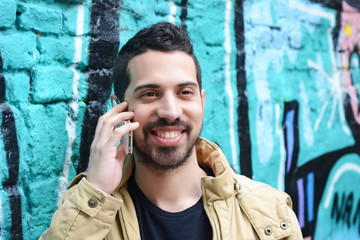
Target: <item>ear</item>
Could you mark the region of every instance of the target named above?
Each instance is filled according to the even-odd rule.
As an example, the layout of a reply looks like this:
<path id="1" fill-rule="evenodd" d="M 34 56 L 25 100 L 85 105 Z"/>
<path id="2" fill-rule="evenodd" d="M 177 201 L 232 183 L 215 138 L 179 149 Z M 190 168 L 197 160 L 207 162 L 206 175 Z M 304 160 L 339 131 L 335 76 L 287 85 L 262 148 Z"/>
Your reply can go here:
<path id="1" fill-rule="evenodd" d="M 111 94 L 110 97 L 111 102 L 112 106 L 113 107 L 119 103 L 120 102 L 115 94 Z"/>
<path id="2" fill-rule="evenodd" d="M 205 106 L 206 96 L 205 89 L 203 89 L 201 90 L 201 94 L 202 106 L 204 112 Z"/>

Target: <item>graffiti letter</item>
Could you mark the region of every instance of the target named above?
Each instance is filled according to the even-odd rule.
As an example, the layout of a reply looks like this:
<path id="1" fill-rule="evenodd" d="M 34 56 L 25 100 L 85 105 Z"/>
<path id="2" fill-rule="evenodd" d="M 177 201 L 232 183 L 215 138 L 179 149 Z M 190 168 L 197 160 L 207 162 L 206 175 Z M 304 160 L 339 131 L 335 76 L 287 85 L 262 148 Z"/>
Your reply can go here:
<path id="1" fill-rule="evenodd" d="M 338 193 L 335 193 L 333 206 L 331 216 L 331 218 L 334 218 L 334 215 L 336 215 L 336 223 L 338 223 L 341 217 L 341 213 L 344 205 L 344 198 L 345 198 L 344 194 L 343 194 L 341 202 L 341 204 L 342 205 L 338 206 Z"/>
<path id="2" fill-rule="evenodd" d="M 356 223 L 356 220 L 359 220 L 359 225 L 358 232 L 360 236 L 360 198 L 358 202 L 358 203 L 353 219 L 353 225 L 357 224 Z"/>
<path id="3" fill-rule="evenodd" d="M 347 198 L 345 207 L 343 215 L 343 219 L 346 223 L 349 229 L 350 227 L 350 221 L 351 213 L 353 202 L 353 193 L 350 193 L 350 194 Z"/>

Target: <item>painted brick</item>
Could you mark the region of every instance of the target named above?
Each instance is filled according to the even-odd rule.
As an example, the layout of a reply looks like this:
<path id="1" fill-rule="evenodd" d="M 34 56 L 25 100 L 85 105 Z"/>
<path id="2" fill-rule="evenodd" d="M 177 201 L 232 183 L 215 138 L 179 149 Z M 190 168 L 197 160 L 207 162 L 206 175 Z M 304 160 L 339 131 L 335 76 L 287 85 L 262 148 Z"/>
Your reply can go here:
<path id="1" fill-rule="evenodd" d="M 46 230 L 48 222 L 51 221 L 51 214 L 56 210 L 57 200 L 57 193 L 59 185 L 58 181 L 55 175 L 46 179 L 42 179 L 37 181 L 32 182 L 29 186 L 27 195 L 31 203 L 31 214 L 30 218 L 29 227 L 33 233 L 39 234 Z M 32 235 L 33 239 L 36 239 L 40 236 L 33 236 Z"/>
<path id="2" fill-rule="evenodd" d="M 88 87 L 87 80 L 84 75 L 85 74 L 79 73 L 80 77 L 78 87 L 78 98 L 81 102 L 82 101 L 87 97 L 88 91 Z"/>
<path id="3" fill-rule="evenodd" d="M 57 2 L 68 3 L 78 4 L 86 2 L 88 0 L 56 0 Z"/>
<path id="4" fill-rule="evenodd" d="M 68 136 L 65 128 L 66 116 L 66 103 L 62 102 L 58 103 L 45 105 L 41 104 L 33 104 L 23 105 L 21 109 L 25 120 L 25 125 L 28 130 L 28 146 L 27 150 L 29 153 L 29 157 L 26 161 L 29 169 L 28 179 L 35 179 L 47 178 L 53 175 L 59 175 L 62 170 L 65 157 L 66 149 L 68 140 Z"/>
<path id="5" fill-rule="evenodd" d="M 39 5 L 23 4 L 18 4 L 18 10 L 22 14 L 18 17 L 19 27 L 29 30 L 33 30 L 46 33 L 53 33 L 58 34 L 62 32 L 62 14 L 61 10 L 51 8 L 46 6 Z"/>
<path id="6" fill-rule="evenodd" d="M 0 1 L 0 28 L 8 28 L 14 25 L 16 17 L 16 1 L 14 0 L 4 0 Z"/>
<path id="7" fill-rule="evenodd" d="M 32 96 L 32 101 L 36 103 L 47 103 L 57 101 L 66 101 L 72 99 L 73 92 L 72 88 L 73 78 L 73 73 L 70 69 L 54 66 L 49 67 L 35 68 L 33 71 L 33 79 L 31 92 Z"/>
<path id="8" fill-rule="evenodd" d="M 90 42 L 90 38 L 87 36 L 85 36 L 81 38 L 82 49 L 81 52 L 81 60 L 77 64 L 79 68 L 83 69 L 88 66 L 89 54 L 88 47 Z"/>
<path id="9" fill-rule="evenodd" d="M 63 29 L 65 33 L 74 36 L 76 35 L 89 34 L 90 30 L 89 28 L 90 24 L 89 25 L 90 17 L 90 13 L 88 4 L 84 4 L 84 5 L 77 6 L 73 6 L 71 5 L 68 7 L 63 11 Z M 78 19 L 78 12 L 82 10 L 84 13 L 83 19 Z M 78 21 L 83 21 L 82 28 L 80 27 L 79 33 L 77 33 L 78 24 L 80 24 L 80 22 Z"/>
<path id="10" fill-rule="evenodd" d="M 6 85 L 6 101 L 10 103 L 24 102 L 28 101 L 29 93 L 29 85 L 30 79 L 24 72 L 21 72 L 17 73 L 4 73 Z"/>
<path id="11" fill-rule="evenodd" d="M 55 61 L 59 62 L 67 66 L 73 64 L 74 54 L 74 38 L 69 37 L 65 36 L 58 37 L 46 36 L 41 36 L 37 39 L 39 44 L 38 47 L 41 55 L 40 58 L 40 64 L 47 64 L 51 65 Z"/>
<path id="12" fill-rule="evenodd" d="M 30 32 L 15 32 L 17 33 L 5 34 L 0 37 L 0 49 L 2 57 L 3 63 L 3 69 L 28 69 L 35 65 L 36 60 L 39 56 L 39 52 L 36 48 L 36 35 Z"/>
<path id="13" fill-rule="evenodd" d="M 11 229 L 11 221 L 3 221 L 6 219 L 11 219 L 11 212 L 9 202 L 9 198 L 7 193 L 3 190 L 2 185 L 0 189 L 1 208 L 2 221 L 1 222 L 1 239 L 11 239 L 10 231 Z"/>

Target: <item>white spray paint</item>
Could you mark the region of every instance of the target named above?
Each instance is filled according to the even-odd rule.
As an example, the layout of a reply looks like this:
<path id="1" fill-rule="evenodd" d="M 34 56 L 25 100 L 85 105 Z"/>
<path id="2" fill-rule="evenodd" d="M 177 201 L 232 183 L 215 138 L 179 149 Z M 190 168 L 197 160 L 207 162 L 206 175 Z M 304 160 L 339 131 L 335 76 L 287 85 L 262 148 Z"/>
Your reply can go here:
<path id="1" fill-rule="evenodd" d="M 2 214 L 1 201 L 1 197 L 0 199 L 0 240 L 1 240 L 1 236 L 2 222 Z"/>
<path id="2" fill-rule="evenodd" d="M 276 134 L 278 135 L 280 143 L 279 145 L 280 151 L 280 161 L 278 177 L 278 184 L 277 189 L 284 191 L 285 189 L 284 179 L 285 173 L 285 159 L 286 161 L 285 152 L 284 134 L 283 132 L 282 123 L 280 120 L 280 105 L 278 104 L 275 105 L 276 123 Z"/>
<path id="3" fill-rule="evenodd" d="M 71 162 L 72 150 L 76 135 L 76 124 L 75 120 L 78 115 L 78 102 L 77 104 L 78 96 L 78 87 L 80 76 L 76 70 L 76 64 L 81 61 L 82 49 L 82 40 L 81 38 L 83 34 L 84 24 L 84 5 L 77 5 L 77 30 L 76 35 L 74 39 L 75 44 L 74 63 L 70 68 L 74 74 L 73 81 L 73 97 L 68 105 L 67 109 L 66 126 L 66 130 L 68 134 L 68 143 L 66 153 L 65 161 L 63 166 L 63 170 L 60 176 L 60 183 L 58 195 L 58 204 L 59 204 L 64 195 L 67 188 L 69 173 L 70 166 Z"/>
<path id="4" fill-rule="evenodd" d="M 261 54 L 257 54 L 253 57 L 255 62 L 259 63 L 255 71 L 253 71 L 254 80 L 255 88 L 256 95 L 258 100 L 256 108 L 256 143 L 259 148 L 258 155 L 259 153 L 259 161 L 264 164 L 268 162 L 272 156 L 274 143 L 273 142 L 273 112 L 272 101 L 267 74 L 267 67 L 271 61 L 273 53 L 270 51 L 266 51 Z"/>
<path id="5" fill-rule="evenodd" d="M 345 115 L 343 107 L 343 93 L 348 93 L 353 99 L 354 97 L 348 90 L 342 86 L 341 81 L 342 77 L 340 72 L 336 70 L 332 78 L 319 66 L 310 59 L 308 61 L 308 66 L 314 69 L 322 74 L 325 78 L 331 85 L 331 89 L 327 99 L 322 106 L 320 114 L 315 123 L 314 129 L 317 131 L 320 123 L 331 98 L 334 98 L 332 108 L 331 114 L 327 124 L 328 128 L 331 128 L 334 118 L 337 105 L 339 109 L 339 114 L 342 125 L 343 131 L 348 135 L 350 135 L 350 131 L 346 124 Z"/>
<path id="6" fill-rule="evenodd" d="M 347 163 L 340 167 L 336 172 L 330 184 L 329 190 L 327 195 L 326 198 L 324 205 L 325 208 L 328 208 L 332 197 L 335 185 L 337 183 L 341 176 L 343 174 L 347 171 L 353 171 L 358 173 L 359 175 L 360 173 L 360 166 L 354 163 Z"/>
<path id="7" fill-rule="evenodd" d="M 226 0 L 226 4 L 224 28 L 225 41 L 224 45 L 225 49 L 225 88 L 227 93 L 229 97 L 229 125 L 230 125 L 229 129 L 232 159 L 231 158 L 232 168 L 238 173 L 239 169 L 237 158 L 237 153 L 235 135 L 236 130 L 234 126 L 234 96 L 231 85 L 230 62 L 231 55 L 231 51 L 230 20 L 232 9 L 232 0 Z"/>
<path id="8" fill-rule="evenodd" d="M 330 20 L 331 26 L 334 27 L 335 25 L 335 17 L 334 13 L 324 11 L 323 8 L 320 8 L 320 5 L 317 9 L 316 5 L 306 5 L 295 0 L 290 0 L 289 3 L 289 7 L 292 8 L 297 9 L 311 15 L 318 16 Z"/>
<path id="9" fill-rule="evenodd" d="M 316 132 L 322 119 L 331 98 L 334 98 L 332 105 L 332 111 L 327 125 L 329 129 L 332 125 L 335 115 L 335 113 L 337 106 L 338 108 L 343 130 L 347 135 L 350 135 L 350 131 L 345 122 L 345 116 L 343 106 L 343 92 L 347 93 L 353 98 L 349 93 L 342 85 L 342 78 L 341 74 L 337 68 L 333 43 L 331 31 L 335 25 L 336 21 L 334 13 L 328 11 L 324 11 L 321 7 L 317 8 L 313 5 L 309 6 L 300 3 L 295 0 L 289 0 L 289 6 L 291 7 L 307 13 L 308 14 L 324 18 L 329 20 L 330 24 L 327 35 L 329 47 L 329 53 L 333 68 L 333 78 L 330 78 L 327 73 L 310 59 L 308 61 L 308 66 L 315 69 L 323 75 L 331 84 L 331 90 L 329 95 L 327 99 L 324 103 L 321 110 L 320 114 L 316 121 L 314 128 Z"/>
<path id="10" fill-rule="evenodd" d="M 168 4 L 170 8 L 169 14 L 168 16 L 169 22 L 174 23 L 175 23 L 175 17 L 177 9 L 176 5 L 174 4 L 174 0 L 173 2 L 172 0 L 168 2 Z"/>
<path id="11" fill-rule="evenodd" d="M 301 104 L 302 106 L 302 112 L 301 117 L 302 115 L 302 121 L 303 129 L 304 129 L 303 133 L 307 146 L 313 146 L 314 142 L 314 135 L 312 127 L 310 123 L 311 123 L 310 118 L 310 113 L 309 100 L 306 93 L 305 87 L 303 81 L 300 81 L 300 94 L 299 92 L 300 97 L 302 100 Z"/>

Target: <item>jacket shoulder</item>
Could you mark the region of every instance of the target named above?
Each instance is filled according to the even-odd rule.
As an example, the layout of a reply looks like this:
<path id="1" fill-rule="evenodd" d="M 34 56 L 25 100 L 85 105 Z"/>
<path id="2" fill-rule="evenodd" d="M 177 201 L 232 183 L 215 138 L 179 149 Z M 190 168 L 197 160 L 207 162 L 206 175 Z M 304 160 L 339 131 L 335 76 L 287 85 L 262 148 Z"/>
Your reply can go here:
<path id="1" fill-rule="evenodd" d="M 265 238 L 270 239 L 301 239 L 301 231 L 296 216 L 292 209 L 292 203 L 289 195 L 266 184 L 252 180 L 244 176 L 235 174 L 235 178 L 239 186 L 238 192 L 236 195 L 240 206 L 257 232 L 261 239 Z M 300 236 L 300 238 L 294 237 L 292 236 Z"/>

